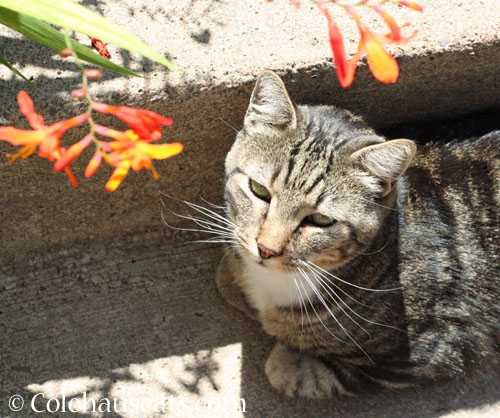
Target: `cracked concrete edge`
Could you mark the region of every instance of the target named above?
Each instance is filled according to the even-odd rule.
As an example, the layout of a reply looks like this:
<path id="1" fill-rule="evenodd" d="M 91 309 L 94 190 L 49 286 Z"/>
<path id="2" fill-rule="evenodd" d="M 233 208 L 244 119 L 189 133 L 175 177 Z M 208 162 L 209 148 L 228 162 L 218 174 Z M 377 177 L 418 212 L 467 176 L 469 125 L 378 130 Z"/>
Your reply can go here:
<path id="1" fill-rule="evenodd" d="M 118 191 L 110 195 L 102 189 L 111 171 L 102 167 L 95 178 L 83 180 L 77 189 L 70 188 L 64 175 L 54 173 L 46 160 L 34 158 L 11 165 L 4 158 L 0 163 L 0 216 L 3 221 L 0 238 L 6 260 L 12 260 L 53 245 L 66 245 L 87 239 L 108 240 L 132 230 L 145 230 L 159 227 L 162 207 L 159 198 L 160 191 L 191 201 L 196 201 L 201 196 L 220 203 L 224 158 L 234 138 L 234 131 L 224 123 L 239 129 L 254 81 L 250 80 L 230 88 L 224 85 L 178 97 L 167 102 L 156 101 L 148 107 L 174 118 L 174 126 L 165 129 L 166 138 L 184 143 L 185 151 L 177 157 L 155 164 L 162 177 L 158 182 L 151 181 L 148 173 L 130 173 Z M 500 105 L 500 79 L 497 72 L 500 67 L 500 43 L 477 46 L 474 51 L 454 51 L 400 59 L 401 77 L 397 84 L 389 86 L 382 85 L 372 79 L 366 66 L 359 67 L 356 85 L 348 90 L 341 90 L 331 67 L 324 63 L 301 68 L 276 69 L 283 77 L 293 99 L 299 103 L 334 104 L 361 114 L 371 125 L 382 126 L 407 121 L 423 121 L 427 118 L 450 117 Z M 90 157 L 88 152 L 74 164 L 76 174 L 81 178 L 86 162 Z M 1 143 L 0 152 L 11 152 L 11 146 Z M 84 131 L 74 130 L 78 139 Z M 177 222 L 166 212 L 169 222 Z M 170 201 L 167 208 L 176 207 Z"/>

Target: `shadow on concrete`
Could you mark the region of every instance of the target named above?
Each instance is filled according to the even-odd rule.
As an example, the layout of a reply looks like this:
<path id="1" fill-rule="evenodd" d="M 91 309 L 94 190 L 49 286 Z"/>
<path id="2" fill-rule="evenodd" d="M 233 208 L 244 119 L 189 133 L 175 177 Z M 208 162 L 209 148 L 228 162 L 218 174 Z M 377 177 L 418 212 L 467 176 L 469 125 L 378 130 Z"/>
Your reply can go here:
<path id="1" fill-rule="evenodd" d="M 274 342 L 261 331 L 258 324 L 227 305 L 218 294 L 214 282 L 215 270 L 222 253 L 220 247 L 179 244 L 198 238 L 197 234 L 170 230 L 160 222 L 161 205 L 158 201 L 156 219 L 148 230 L 134 230 L 101 243 L 89 240 L 70 246 L 63 245 L 27 252 L 14 262 L 1 264 L 0 269 L 0 416 L 11 416 L 7 403 L 12 394 L 21 394 L 29 402 L 37 392 L 61 400 L 63 390 L 70 397 L 85 391 L 96 398 L 157 397 L 182 397 L 193 402 L 201 397 L 211 396 L 244 398 L 249 417 L 322 417 L 326 416 L 431 417 L 459 411 L 472 416 L 474 408 L 484 408 L 500 400 L 499 366 L 491 367 L 478 373 L 420 388 L 398 392 L 383 392 L 361 398 L 335 399 L 320 402 L 289 399 L 275 392 L 267 382 L 262 368 Z M 418 125 L 390 127 L 386 132 L 392 136 L 404 136 L 424 142 L 430 139 L 445 140 L 480 135 L 485 129 L 500 128 L 495 109 L 458 120 L 438 121 Z M 167 200 L 166 208 L 179 212 L 181 205 Z M 199 193 L 219 204 L 218 195 L 207 194 Z M 38 409 L 47 407 L 40 397 L 34 404 Z M 109 416 L 130 417 L 126 414 L 105 414 Z M 210 190 L 222 191 L 220 186 L 212 186 Z M 89 416 L 83 413 L 71 415 L 77 417 Z"/>

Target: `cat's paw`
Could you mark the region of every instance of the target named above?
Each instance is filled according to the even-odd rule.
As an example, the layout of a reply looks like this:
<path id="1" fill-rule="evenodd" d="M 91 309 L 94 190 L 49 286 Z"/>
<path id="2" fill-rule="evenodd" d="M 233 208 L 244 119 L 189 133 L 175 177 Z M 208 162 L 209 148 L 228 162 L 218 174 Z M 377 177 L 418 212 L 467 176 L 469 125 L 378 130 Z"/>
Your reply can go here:
<path id="1" fill-rule="evenodd" d="M 352 393 L 348 392 L 332 371 L 323 362 L 309 355 L 293 350 L 282 344 L 278 343 L 273 349 L 265 365 L 265 372 L 272 386 L 277 389 L 285 393 L 288 397 L 293 397 L 297 396 L 316 399 L 329 397 L 333 395 L 352 395 Z"/>

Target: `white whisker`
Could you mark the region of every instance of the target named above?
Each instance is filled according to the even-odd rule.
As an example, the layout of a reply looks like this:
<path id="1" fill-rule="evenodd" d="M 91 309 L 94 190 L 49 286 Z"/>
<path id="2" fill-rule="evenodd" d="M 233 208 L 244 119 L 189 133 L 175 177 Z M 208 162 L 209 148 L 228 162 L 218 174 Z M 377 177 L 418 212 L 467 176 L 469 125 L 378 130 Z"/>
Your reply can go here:
<path id="1" fill-rule="evenodd" d="M 317 317 L 324 328 L 329 334 L 337 340 L 343 343 L 347 342 L 343 340 L 342 339 L 335 335 L 328 329 L 319 315 L 316 310 L 313 303 L 311 301 L 303 283 L 301 281 L 301 285 L 302 285 L 307 298 L 316 316 Z M 318 296 L 317 291 L 313 284 L 312 284 L 307 276 L 307 275 L 301 268 L 297 268 L 300 273 L 304 278 L 315 294 Z"/>
<path id="2" fill-rule="evenodd" d="M 350 295 L 341 288 L 330 279 L 324 275 L 318 270 L 309 263 L 311 262 L 307 262 L 308 266 L 322 276 L 324 280 L 333 286 L 347 297 L 356 303 L 362 306 L 371 309 L 375 309 L 359 301 Z"/>
<path id="3" fill-rule="evenodd" d="M 221 215 L 209 209 L 191 202 L 173 197 L 165 194 L 166 193 L 159 192 L 165 196 L 181 202 L 185 204 L 200 213 L 214 220 L 221 221 L 229 225 L 236 227 L 236 225 L 231 221 L 227 219 Z"/>
<path id="4" fill-rule="evenodd" d="M 226 206 L 224 205 L 217 205 L 212 203 L 208 201 L 202 197 L 200 195 L 200 199 L 210 206 L 216 209 L 223 210 L 225 210 Z"/>
<path id="5" fill-rule="evenodd" d="M 188 241 L 182 244 L 200 243 L 234 243 L 234 241 L 230 240 L 224 240 L 220 239 L 216 240 L 209 239 L 207 240 L 198 240 Z"/>
<path id="6" fill-rule="evenodd" d="M 312 288 L 312 289 L 316 295 L 328 312 L 348 337 L 366 356 L 373 365 L 374 363 L 370 356 L 366 352 L 359 344 L 350 334 L 335 316 L 326 303 L 317 288 L 313 286 L 307 274 L 304 274 L 304 278 Z M 299 267 L 299 271 L 301 270 Z"/>
<path id="7" fill-rule="evenodd" d="M 345 315 L 352 321 L 357 325 L 371 338 L 371 336 L 369 332 L 360 324 L 349 315 L 342 307 L 332 295 L 329 291 L 329 288 L 333 293 L 338 299 L 338 297 L 334 291 L 330 288 L 325 286 L 325 284 L 320 275 L 314 271 L 311 267 L 306 264 L 306 266 L 313 275 L 320 285 L 326 292 L 330 298 Z M 340 301 L 345 304 L 342 300 L 342 299 L 339 298 Z M 350 309 L 350 308 L 347 304 L 346 306 Z"/>
<path id="8" fill-rule="evenodd" d="M 181 215 L 174 212 L 170 212 L 174 215 L 181 218 L 193 221 L 194 222 L 201 227 L 206 228 L 210 230 L 213 230 L 213 228 L 219 228 L 219 230 L 223 230 L 226 231 L 231 232 L 234 230 L 232 229 L 222 225 L 217 224 L 213 222 L 206 220 L 202 218 L 189 215 Z"/>
<path id="9" fill-rule="evenodd" d="M 320 267 L 313 263 L 309 261 L 308 263 L 329 276 L 343 283 L 356 288 L 367 291 L 378 292 L 385 292 L 401 290 L 403 288 L 402 287 L 386 289 L 372 289 L 359 286 L 344 280 L 336 276 Z"/>
<path id="10" fill-rule="evenodd" d="M 376 325 L 393 329 L 400 331 L 404 333 L 408 333 L 407 332 L 397 327 L 385 324 L 380 323 L 367 319 L 360 315 L 347 304 L 343 301 L 341 297 L 337 295 L 335 291 L 330 287 L 328 283 L 333 285 L 338 288 L 335 284 L 330 281 L 320 272 L 316 270 L 316 272 L 323 280 L 323 281 L 319 278 L 317 278 L 319 282 L 326 286 L 344 306 L 345 306 L 355 315 L 361 319 L 369 323 Z M 370 308 L 368 305 L 360 304 L 366 307 Z M 314 270 L 314 267 L 310 266 L 309 268 Z M 350 296 L 347 293 L 346 296 Z M 328 295 L 330 293 L 327 291 Z"/>
<path id="11" fill-rule="evenodd" d="M 303 303 L 305 308 L 305 303 L 300 290 L 299 286 L 298 286 L 296 278 L 294 276 L 294 283 L 298 291 L 299 297 L 299 304 L 301 312 L 301 328 L 300 341 L 299 348 L 302 347 L 302 344 L 304 332 L 304 322 L 303 307 Z"/>

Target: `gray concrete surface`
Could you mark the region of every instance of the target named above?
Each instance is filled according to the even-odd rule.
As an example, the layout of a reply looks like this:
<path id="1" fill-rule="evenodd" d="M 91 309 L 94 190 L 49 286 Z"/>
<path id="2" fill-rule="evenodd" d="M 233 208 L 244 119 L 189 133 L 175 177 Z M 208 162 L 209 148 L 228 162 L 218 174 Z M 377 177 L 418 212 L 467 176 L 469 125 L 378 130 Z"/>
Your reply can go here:
<path id="1" fill-rule="evenodd" d="M 109 103 L 146 107 L 174 118 L 174 126 L 164 131 L 166 137 L 186 145 L 182 155 L 156 165 L 162 177 L 155 183 L 149 173 L 131 173 L 117 192 L 108 195 L 103 186 L 111 170 L 102 168 L 92 180 L 83 180 L 77 189 L 70 188 L 64 175 L 52 173 L 49 163 L 34 157 L 10 166 L 4 158 L 0 160 L 0 417 L 45 416 L 27 411 L 11 413 L 6 402 L 17 392 L 29 400 L 38 392 L 48 397 L 75 396 L 87 391 L 90 397 L 152 399 L 151 404 L 172 396 L 171 405 L 184 401 L 188 409 L 164 414 L 168 416 L 192 416 L 197 399 L 235 400 L 245 398 L 249 416 L 425 416 L 492 416 L 500 411 L 499 369 L 494 367 L 474 376 L 412 391 L 374 395 L 370 398 L 321 402 L 289 401 L 271 390 L 261 369 L 273 342 L 255 324 L 225 305 L 216 292 L 212 277 L 221 251 L 215 247 L 180 245 L 194 237 L 170 231 L 161 223 L 160 191 L 198 203 L 201 196 L 220 203 L 223 158 L 235 134 L 220 118 L 239 129 L 254 79 L 262 69 L 273 69 L 283 76 L 295 101 L 336 104 L 354 110 L 392 137 L 404 136 L 424 141 L 477 134 L 498 127 L 498 110 L 443 122 L 439 120 L 500 106 L 500 2 L 492 0 L 419 1 L 427 8 L 423 15 L 393 8 L 400 21 L 411 21 L 421 33 L 408 46 L 391 48 L 401 65 L 401 79 L 390 87 L 374 82 L 364 63 L 360 65 L 353 88 L 341 90 L 331 64 L 325 22 L 313 6 L 297 11 L 285 1 L 232 2 L 228 0 L 159 2 L 123 0 L 81 1 L 146 40 L 153 47 L 169 56 L 184 71 L 175 74 L 130 54 L 110 48 L 115 60 L 145 74 L 141 79 L 126 78 L 109 73 L 91 89 L 95 98 Z M 44 48 L 0 27 L 0 51 L 41 87 L 41 91 L 30 90 L 38 109 L 50 123 L 81 110 L 68 93 L 78 86 L 79 74 L 73 65 Z M 27 127 L 18 112 L 15 95 L 27 86 L 0 68 L 0 123 Z M 337 18 L 346 35 L 347 51 L 354 52 L 357 32 L 345 16 Z M 85 163 L 75 163 L 75 170 L 81 179 Z M 0 153 L 13 151 L 9 145 L 0 143 Z M 168 209 L 179 210 L 180 204 L 168 200 Z M 118 416 L 139 417 L 135 410 Z M 242 416 L 231 412 L 212 416 Z M 202 408 L 199 416 L 211 416 Z M 165 213 L 169 222 L 177 221 Z"/>

